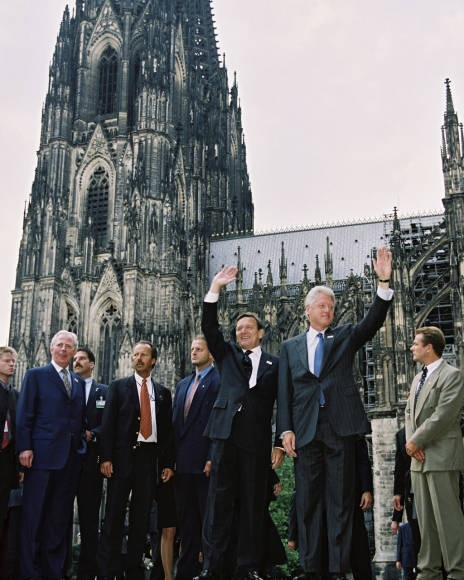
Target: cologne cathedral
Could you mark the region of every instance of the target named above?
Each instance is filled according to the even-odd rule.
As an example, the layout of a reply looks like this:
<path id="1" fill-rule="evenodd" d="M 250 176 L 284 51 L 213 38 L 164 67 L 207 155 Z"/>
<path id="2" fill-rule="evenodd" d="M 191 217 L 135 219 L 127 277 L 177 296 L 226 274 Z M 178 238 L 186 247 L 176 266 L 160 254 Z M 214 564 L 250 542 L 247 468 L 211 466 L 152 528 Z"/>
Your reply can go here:
<path id="1" fill-rule="evenodd" d="M 237 264 L 239 272 L 235 286 L 220 298 L 220 320 L 227 333 L 241 310 L 254 310 L 265 322 L 264 348 L 278 354 L 280 341 L 305 329 L 303 300 L 310 287 L 321 283 L 332 287 L 337 297 L 335 322 L 358 321 L 368 309 L 377 288 L 370 261 L 378 246 L 389 245 L 394 253 L 394 301 L 384 328 L 360 352 L 356 364 L 358 386 L 371 420 L 375 502 L 374 518 L 375 560 L 380 575 L 395 558 L 395 539 L 389 531 L 395 432 L 402 424 L 405 401 L 415 372 L 408 349 L 417 327 L 427 323 L 441 326 L 447 338 L 446 358 L 459 366 L 464 362 L 462 325 L 464 304 L 464 140 L 448 81 L 441 151 L 445 185 L 444 214 L 400 217 L 395 207 L 378 221 L 358 222 L 255 235 L 253 231 L 253 206 L 236 80 L 230 84 L 224 59 L 219 56 L 211 0 L 77 0 L 72 13 L 65 8 L 50 69 L 48 91 L 44 101 L 37 167 L 25 213 L 11 313 L 10 344 L 18 350 L 17 384 L 27 368 L 48 363 L 50 336 L 63 327 L 77 333 L 81 344 L 87 344 L 97 353 L 96 379 L 103 382 L 131 373 L 131 348 L 139 338 L 153 341 L 158 348 L 157 379 L 172 388 L 189 370 L 189 344 L 199 329 L 202 299 L 212 275 L 224 264 Z"/>

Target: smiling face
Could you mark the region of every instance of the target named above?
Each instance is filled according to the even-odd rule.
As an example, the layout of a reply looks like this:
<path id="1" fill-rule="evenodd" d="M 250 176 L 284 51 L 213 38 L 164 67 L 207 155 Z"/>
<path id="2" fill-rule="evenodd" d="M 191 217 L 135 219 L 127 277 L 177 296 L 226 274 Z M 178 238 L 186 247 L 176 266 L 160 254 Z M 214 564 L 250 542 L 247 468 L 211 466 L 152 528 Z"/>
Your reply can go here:
<path id="1" fill-rule="evenodd" d="M 156 362 L 156 359 L 152 357 L 152 350 L 150 346 L 142 343 L 143 344 L 136 344 L 133 350 L 132 358 L 134 368 L 138 375 L 143 378 L 147 378 L 151 373 L 154 366 Z"/>
<path id="2" fill-rule="evenodd" d="M 236 338 L 238 343 L 243 350 L 251 350 L 259 345 L 264 333 L 264 329 L 258 329 L 258 323 L 256 319 L 252 317 L 245 316 L 245 317 L 239 319 L 236 326 Z"/>
<path id="3" fill-rule="evenodd" d="M 331 297 L 327 294 L 319 293 L 311 305 L 307 304 L 305 308 L 307 316 L 313 329 L 318 331 L 322 331 L 329 327 L 333 320 L 334 316 L 334 303 Z"/>
<path id="4" fill-rule="evenodd" d="M 62 368 L 67 368 L 76 351 L 76 346 L 71 334 L 65 333 L 58 333 L 54 338 L 50 346 L 50 351 L 54 362 Z"/>

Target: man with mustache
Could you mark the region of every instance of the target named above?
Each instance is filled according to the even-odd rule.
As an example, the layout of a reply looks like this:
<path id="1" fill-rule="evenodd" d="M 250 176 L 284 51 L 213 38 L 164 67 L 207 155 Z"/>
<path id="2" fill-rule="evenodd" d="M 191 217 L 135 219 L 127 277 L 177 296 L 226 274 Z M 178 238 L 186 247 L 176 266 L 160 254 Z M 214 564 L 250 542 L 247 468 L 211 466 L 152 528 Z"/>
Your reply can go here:
<path id="1" fill-rule="evenodd" d="M 131 492 L 126 576 L 132 580 L 144 579 L 144 570 L 141 564 L 149 522 L 150 511 L 156 487 L 158 468 L 162 469 L 161 480 L 166 483 L 173 475 L 171 394 L 169 390 L 153 380 L 151 375 L 157 359 L 157 348 L 148 341 L 139 341 L 133 349 L 134 374 L 126 378 L 115 380 L 110 385 L 103 414 L 100 450 L 101 471 L 108 480 L 108 492 L 104 525 L 97 559 L 102 578 L 111 577 L 121 574 L 121 549 L 126 505 Z"/>

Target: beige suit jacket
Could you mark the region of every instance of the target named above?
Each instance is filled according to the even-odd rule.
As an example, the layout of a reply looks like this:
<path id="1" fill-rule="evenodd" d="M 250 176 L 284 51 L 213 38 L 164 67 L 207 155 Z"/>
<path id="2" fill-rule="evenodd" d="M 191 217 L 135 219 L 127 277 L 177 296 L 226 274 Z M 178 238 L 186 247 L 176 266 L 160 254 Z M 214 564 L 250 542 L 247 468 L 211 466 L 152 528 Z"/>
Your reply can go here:
<path id="1" fill-rule="evenodd" d="M 424 472 L 433 471 L 447 471 L 464 469 L 464 448 L 460 425 L 460 418 L 464 397 L 464 377 L 462 372 L 443 361 L 425 383 L 420 393 L 416 405 L 414 402 L 416 389 L 420 379 L 421 372 L 414 378 L 406 407 L 405 416 L 406 441 L 413 440 L 425 453 L 425 459 L 423 464 L 412 457 L 411 470 Z"/>

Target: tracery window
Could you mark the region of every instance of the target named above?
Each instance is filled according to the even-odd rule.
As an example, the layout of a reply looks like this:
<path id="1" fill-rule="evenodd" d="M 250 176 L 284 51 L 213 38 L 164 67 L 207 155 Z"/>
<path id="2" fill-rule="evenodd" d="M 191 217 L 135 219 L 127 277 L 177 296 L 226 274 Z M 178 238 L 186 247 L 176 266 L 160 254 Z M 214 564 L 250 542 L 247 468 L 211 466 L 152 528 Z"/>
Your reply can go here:
<path id="1" fill-rule="evenodd" d="M 78 323 L 77 314 L 73 308 L 68 304 L 67 307 L 67 322 L 66 326 L 68 331 L 77 334 L 78 327 Z"/>
<path id="2" fill-rule="evenodd" d="M 94 236 L 97 248 L 102 248 L 106 247 L 108 212 L 109 186 L 109 177 L 107 172 L 102 166 L 98 166 L 90 180 L 88 191 L 87 206 L 87 217 L 91 218 L 92 228 L 92 232 Z"/>
<path id="3" fill-rule="evenodd" d="M 105 115 L 116 112 L 118 65 L 118 59 L 116 51 L 109 46 L 102 54 L 99 65 L 99 80 L 98 103 L 98 114 Z"/>
<path id="4" fill-rule="evenodd" d="M 118 355 L 120 346 L 121 332 L 121 317 L 117 308 L 111 302 L 104 312 L 100 324 L 100 346 L 99 351 L 102 357 L 100 371 L 100 379 L 103 383 L 108 384 L 116 377 L 116 373 L 118 361 Z"/>

